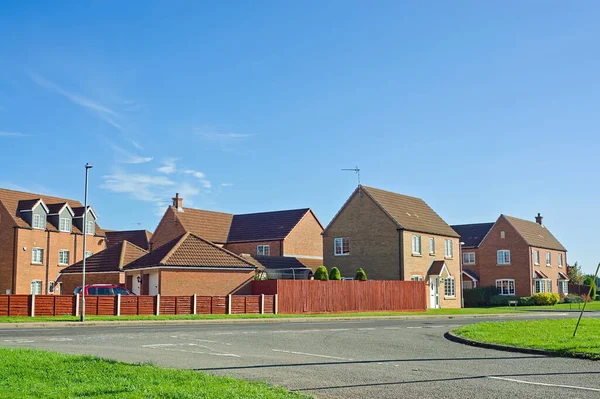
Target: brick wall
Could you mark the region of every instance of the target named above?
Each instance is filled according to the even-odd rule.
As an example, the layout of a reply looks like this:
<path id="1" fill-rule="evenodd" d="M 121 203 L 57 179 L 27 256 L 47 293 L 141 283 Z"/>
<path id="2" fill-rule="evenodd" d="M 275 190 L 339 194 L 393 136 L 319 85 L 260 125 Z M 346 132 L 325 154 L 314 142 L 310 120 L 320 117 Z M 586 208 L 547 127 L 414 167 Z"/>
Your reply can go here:
<path id="1" fill-rule="evenodd" d="M 369 196 L 355 193 L 350 199 L 337 217 L 323 235 L 323 263 L 329 269 L 335 266 L 339 268 L 343 277 L 353 277 L 360 266 L 364 269 L 369 279 L 382 280 L 399 279 L 399 237 L 396 224 L 379 208 Z M 334 241 L 335 237 L 350 237 L 350 254 L 346 256 L 334 256 Z"/>
<path id="2" fill-rule="evenodd" d="M 552 292 L 558 293 L 558 281 L 559 277 L 557 273 L 561 272 L 567 275 L 566 260 L 566 252 L 540 248 L 536 247 L 531 247 L 531 270 L 538 270 L 548 276 L 548 278 L 552 280 Z M 540 264 L 535 266 L 534 251 L 538 250 L 540 254 Z M 562 267 L 558 267 L 558 254 L 562 252 L 563 258 Z M 551 252 L 551 262 L 550 266 L 547 266 L 546 261 L 546 253 Z M 533 271 L 531 273 L 533 276 Z"/>
<path id="3" fill-rule="evenodd" d="M 281 249 L 281 241 L 258 241 L 254 242 L 232 243 L 225 244 L 224 248 L 236 254 L 249 254 L 253 256 L 256 255 L 258 245 L 269 245 L 270 252 L 270 256 L 282 256 Z"/>
<path id="4" fill-rule="evenodd" d="M 500 217 L 497 221 L 481 244 L 478 253 L 478 268 L 480 276 L 480 286 L 495 286 L 496 279 L 515 279 L 515 296 L 530 296 L 532 289 L 532 273 L 530 263 L 530 248 L 528 244 L 506 219 Z M 510 251 L 510 257 L 511 261 L 510 265 L 497 265 L 497 251 L 502 249 Z M 505 238 L 501 238 L 501 231 L 504 231 Z"/>
<path id="5" fill-rule="evenodd" d="M 186 231 L 179 221 L 176 216 L 176 210 L 172 207 L 168 207 L 151 238 L 150 243 L 150 248 L 153 250 L 184 234 Z"/>
<path id="6" fill-rule="evenodd" d="M 159 287 L 161 295 L 191 295 L 195 294 L 205 296 L 211 296 L 233 294 L 248 295 L 252 293 L 252 282 L 254 278 L 255 271 L 244 271 L 196 270 L 192 271 L 188 270 L 161 270 Z"/>
<path id="7" fill-rule="evenodd" d="M 124 273 L 114 272 L 116 273 L 86 273 L 86 285 L 99 284 L 117 284 L 115 285 L 123 284 L 124 286 L 125 280 Z M 82 285 L 82 274 L 78 273 L 71 274 L 63 274 L 55 281 L 62 284 L 62 290 L 61 294 L 66 295 L 72 295 L 75 289 Z"/>
<path id="8" fill-rule="evenodd" d="M 304 216 L 285 239 L 283 251 L 285 256 L 295 256 L 299 255 L 308 256 L 314 256 L 323 257 L 323 241 L 321 233 L 322 233 L 323 229 L 315 217 L 312 212 L 308 211 Z"/>
<path id="9" fill-rule="evenodd" d="M 14 238 L 15 230 L 13 226 L 12 218 L 4 206 L 0 202 L 0 294 L 5 294 L 7 290 L 12 290 L 13 263 L 14 245 Z"/>

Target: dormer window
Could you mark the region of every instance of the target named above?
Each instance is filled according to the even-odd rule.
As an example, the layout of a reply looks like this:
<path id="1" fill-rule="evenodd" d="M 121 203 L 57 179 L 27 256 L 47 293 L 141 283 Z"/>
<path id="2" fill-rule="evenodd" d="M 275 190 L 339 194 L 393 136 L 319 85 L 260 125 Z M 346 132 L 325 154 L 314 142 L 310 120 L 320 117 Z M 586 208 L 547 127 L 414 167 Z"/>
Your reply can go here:
<path id="1" fill-rule="evenodd" d="M 86 221 L 85 234 L 90 235 L 94 235 L 95 233 L 95 221 L 93 220 L 88 220 Z"/>
<path id="2" fill-rule="evenodd" d="M 46 218 L 45 214 L 37 214 L 37 213 L 33 215 L 32 224 L 32 228 L 35 229 L 42 229 L 42 230 L 46 228 Z"/>
<path id="3" fill-rule="evenodd" d="M 62 232 L 69 232 L 70 234 L 72 227 L 71 218 L 62 218 L 61 216 L 59 224 L 59 230 Z"/>

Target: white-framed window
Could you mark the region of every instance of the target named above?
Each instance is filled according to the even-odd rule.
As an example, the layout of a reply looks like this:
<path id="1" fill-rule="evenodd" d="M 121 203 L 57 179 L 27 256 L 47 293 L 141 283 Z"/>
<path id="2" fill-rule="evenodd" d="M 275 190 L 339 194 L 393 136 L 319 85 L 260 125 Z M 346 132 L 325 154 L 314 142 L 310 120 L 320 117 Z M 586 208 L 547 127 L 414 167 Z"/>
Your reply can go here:
<path id="1" fill-rule="evenodd" d="M 257 248 L 257 255 L 262 256 L 270 256 L 270 246 L 268 245 L 258 245 Z"/>
<path id="2" fill-rule="evenodd" d="M 497 264 L 500 265 L 508 265 L 511 263 L 510 258 L 510 250 L 498 250 L 497 253 Z"/>
<path id="3" fill-rule="evenodd" d="M 45 251 L 41 248 L 32 248 L 32 259 L 31 263 L 34 264 L 42 264 L 43 262 L 43 251 Z"/>
<path id="4" fill-rule="evenodd" d="M 424 281 L 424 277 L 420 275 L 412 275 L 410 278 L 411 281 Z"/>
<path id="5" fill-rule="evenodd" d="M 465 289 L 471 289 L 475 288 L 472 286 L 474 285 L 472 281 L 470 280 L 463 280 L 462 284 L 462 288 Z"/>
<path id="6" fill-rule="evenodd" d="M 534 253 L 534 263 L 535 265 L 539 265 L 540 263 L 540 254 L 539 250 L 535 250 Z"/>
<path id="7" fill-rule="evenodd" d="M 55 290 L 55 282 L 53 281 L 49 281 L 48 286 L 48 293 L 50 294 L 54 294 Z"/>
<path id="8" fill-rule="evenodd" d="M 552 280 L 548 279 L 535 279 L 534 282 L 535 293 L 542 293 L 547 292 L 551 293 L 552 291 Z"/>
<path id="9" fill-rule="evenodd" d="M 435 238 L 431 237 L 433 238 L 429 238 L 429 254 L 434 255 L 435 253 Z"/>
<path id="10" fill-rule="evenodd" d="M 501 295 L 508 295 L 512 296 L 515 295 L 515 280 L 513 279 L 498 279 L 500 280 L 496 280 L 496 287 L 499 291 L 500 296 Z"/>
<path id="11" fill-rule="evenodd" d="M 453 256 L 453 249 L 452 240 L 446 239 L 445 242 L 445 257 L 448 258 L 452 258 Z"/>
<path id="12" fill-rule="evenodd" d="M 93 220 L 87 220 L 86 224 L 85 233 L 86 234 L 90 235 L 94 235 L 95 233 L 95 221 Z"/>
<path id="13" fill-rule="evenodd" d="M 547 266 L 551 266 L 551 252 L 546 252 L 546 264 Z"/>
<path id="14" fill-rule="evenodd" d="M 417 255 L 421 255 L 421 236 L 415 235 L 413 235 L 412 238 L 412 254 Z"/>
<path id="15" fill-rule="evenodd" d="M 563 267 L 563 255 L 562 253 L 558 253 L 557 255 L 557 259 L 558 267 Z"/>
<path id="16" fill-rule="evenodd" d="M 59 230 L 62 232 L 71 232 L 72 223 L 70 218 L 60 218 L 59 225 Z"/>
<path id="17" fill-rule="evenodd" d="M 447 297 L 455 297 L 455 278 L 453 277 L 448 277 L 444 279 L 445 295 Z"/>
<path id="18" fill-rule="evenodd" d="M 39 214 L 34 214 L 33 217 L 32 224 L 32 228 L 37 229 L 45 229 L 46 225 L 46 219 L 45 215 Z"/>
<path id="19" fill-rule="evenodd" d="M 339 237 L 334 239 L 334 255 L 337 256 L 345 256 L 350 254 L 350 238 L 348 237 Z"/>
<path id="20" fill-rule="evenodd" d="M 561 294 L 567 295 L 568 293 L 568 280 L 558 280 L 558 293 Z"/>
<path id="21" fill-rule="evenodd" d="M 505 239 L 505 231 L 501 231 L 500 233 L 500 237 L 501 239 Z"/>
<path id="22" fill-rule="evenodd" d="M 58 263 L 60 265 L 69 265 L 70 255 L 69 250 L 59 250 Z"/>
<path id="23" fill-rule="evenodd" d="M 467 252 L 463 253 L 463 264 L 470 265 L 470 264 L 474 264 L 476 263 L 475 258 L 475 253 L 473 252 Z"/>
<path id="24" fill-rule="evenodd" d="M 85 258 L 88 258 L 93 255 L 93 252 L 91 251 L 85 251 Z"/>
<path id="25" fill-rule="evenodd" d="M 32 295 L 41 295 L 42 293 L 42 281 L 40 280 L 31 280 L 30 286 L 30 290 Z"/>

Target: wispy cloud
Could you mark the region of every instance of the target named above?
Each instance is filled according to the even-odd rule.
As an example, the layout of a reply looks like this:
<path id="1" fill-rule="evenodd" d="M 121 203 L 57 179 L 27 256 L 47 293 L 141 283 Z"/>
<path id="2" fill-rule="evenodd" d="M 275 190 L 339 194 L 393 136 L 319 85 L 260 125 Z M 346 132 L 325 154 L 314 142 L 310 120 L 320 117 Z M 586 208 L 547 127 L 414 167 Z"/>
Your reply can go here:
<path id="1" fill-rule="evenodd" d="M 130 140 L 131 144 L 136 148 L 139 150 L 142 150 L 143 148 L 138 142 L 134 140 Z"/>
<path id="2" fill-rule="evenodd" d="M 114 151 L 120 155 L 119 163 L 133 164 L 137 164 L 146 163 L 151 161 L 154 159 L 151 157 L 145 157 L 139 156 L 128 151 L 112 143 L 110 144 Z"/>
<path id="3" fill-rule="evenodd" d="M 41 76 L 30 71 L 27 72 L 32 81 L 41 87 L 47 89 L 63 96 L 68 99 L 73 103 L 82 107 L 92 112 L 107 123 L 119 130 L 124 130 L 122 126 L 114 120 L 120 116 L 116 111 L 98 102 L 76 93 L 67 90 L 57 84 L 46 79 Z"/>
<path id="4" fill-rule="evenodd" d="M 231 183 L 221 183 L 221 187 L 230 187 L 234 185 Z"/>
<path id="5" fill-rule="evenodd" d="M 212 187 L 212 183 L 207 179 L 206 178 L 205 174 L 199 171 L 191 170 L 185 170 L 184 174 L 188 174 L 191 175 L 195 177 L 199 180 L 203 187 L 208 189 Z"/>
<path id="6" fill-rule="evenodd" d="M 169 158 L 171 159 L 167 159 L 162 162 L 162 166 L 156 169 L 158 172 L 166 174 L 171 174 L 175 172 L 177 170 L 176 165 L 176 159 L 174 158 Z"/>
<path id="7" fill-rule="evenodd" d="M 228 133 L 223 133 L 201 132 L 197 132 L 203 137 L 207 139 L 213 140 L 224 141 L 242 141 L 250 138 L 254 136 L 253 134 Z"/>
<path id="8" fill-rule="evenodd" d="M 173 181 L 163 176 L 155 176 L 143 174 L 131 174 L 120 171 L 113 174 L 103 176 L 104 182 L 101 187 L 114 192 L 128 194 L 131 198 L 147 202 L 156 202 L 164 200 L 163 191 L 175 185 Z"/>
<path id="9" fill-rule="evenodd" d="M 0 131 L 0 137 L 13 137 L 17 138 L 18 137 L 27 137 L 31 135 L 19 132 L 14 132 Z"/>

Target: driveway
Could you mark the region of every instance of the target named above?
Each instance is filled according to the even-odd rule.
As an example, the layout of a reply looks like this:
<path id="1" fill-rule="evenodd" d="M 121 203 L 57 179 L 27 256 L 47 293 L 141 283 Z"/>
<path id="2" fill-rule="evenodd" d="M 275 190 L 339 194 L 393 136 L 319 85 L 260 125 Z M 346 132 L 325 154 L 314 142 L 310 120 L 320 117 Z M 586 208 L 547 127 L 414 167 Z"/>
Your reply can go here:
<path id="1" fill-rule="evenodd" d="M 511 353 L 471 347 L 447 341 L 442 335 L 451 328 L 484 319 L 415 319 L 406 320 L 376 320 L 292 323 L 255 323 L 102 327 L 27 329 L 0 329 L 0 346 L 35 348 L 81 354 L 90 354 L 131 362 L 150 362 L 166 367 L 193 369 L 219 375 L 228 375 L 251 380 L 260 380 L 324 398 L 450 398 L 461 397 L 494 398 L 600 398 L 600 362 Z"/>

